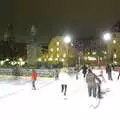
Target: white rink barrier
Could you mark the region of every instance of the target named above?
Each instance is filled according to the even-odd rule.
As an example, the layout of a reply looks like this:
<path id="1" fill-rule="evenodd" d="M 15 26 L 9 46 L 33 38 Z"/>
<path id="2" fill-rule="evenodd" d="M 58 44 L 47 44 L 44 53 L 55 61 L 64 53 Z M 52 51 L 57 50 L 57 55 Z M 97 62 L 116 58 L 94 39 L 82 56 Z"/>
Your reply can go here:
<path id="1" fill-rule="evenodd" d="M 56 70 L 42 69 L 35 69 L 38 75 L 38 77 L 55 77 L 55 74 Z M 17 76 L 31 76 L 32 70 L 33 69 L 25 69 L 21 68 L 18 70 L 19 74 L 18 72 L 19 75 Z M 0 75 L 13 75 L 13 69 L 6 69 L 8 68 L 4 69 L 6 68 L 1 68 L 0 71 Z"/>

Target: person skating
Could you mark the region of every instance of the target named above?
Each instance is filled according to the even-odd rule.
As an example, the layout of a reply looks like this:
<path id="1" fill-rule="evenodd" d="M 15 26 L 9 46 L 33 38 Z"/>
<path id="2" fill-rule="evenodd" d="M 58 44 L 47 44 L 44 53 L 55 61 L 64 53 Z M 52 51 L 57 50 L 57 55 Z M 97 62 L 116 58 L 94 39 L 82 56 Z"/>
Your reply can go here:
<path id="1" fill-rule="evenodd" d="M 99 78 L 93 73 L 91 69 L 90 70 L 89 68 L 88 73 L 86 76 L 86 80 L 88 88 L 88 93 L 89 97 L 92 97 L 97 98 L 95 97 L 101 98 L 101 87 L 100 86 L 101 82 Z"/>
<path id="2" fill-rule="evenodd" d="M 105 82 L 106 82 L 103 74 L 103 70 L 101 70 L 99 75 L 97 76 L 101 77 L 102 81 Z"/>
<path id="3" fill-rule="evenodd" d="M 67 68 L 62 68 L 60 71 L 59 75 L 59 79 L 61 82 L 61 94 L 62 92 L 65 97 L 67 93 L 67 91 L 68 83 L 70 79 L 70 78 L 67 72 Z"/>
<path id="4" fill-rule="evenodd" d="M 117 80 L 119 80 L 120 74 L 120 67 L 118 68 L 118 72 L 119 74 L 118 75 Z"/>
<path id="5" fill-rule="evenodd" d="M 36 89 L 35 83 L 37 79 L 37 72 L 34 70 L 32 70 L 32 84 L 33 90 L 37 90 Z"/>
<path id="6" fill-rule="evenodd" d="M 57 69 L 55 72 L 55 80 L 58 80 L 59 78 L 59 71 Z"/>
<path id="7" fill-rule="evenodd" d="M 108 75 L 108 80 L 112 80 L 112 69 L 110 65 L 108 64 L 106 67 L 106 72 Z"/>
<path id="8" fill-rule="evenodd" d="M 86 65 L 82 65 L 84 66 L 80 69 L 84 70 L 82 72 L 84 76 L 85 79 L 85 77 L 87 72 L 87 68 L 88 69 Z"/>

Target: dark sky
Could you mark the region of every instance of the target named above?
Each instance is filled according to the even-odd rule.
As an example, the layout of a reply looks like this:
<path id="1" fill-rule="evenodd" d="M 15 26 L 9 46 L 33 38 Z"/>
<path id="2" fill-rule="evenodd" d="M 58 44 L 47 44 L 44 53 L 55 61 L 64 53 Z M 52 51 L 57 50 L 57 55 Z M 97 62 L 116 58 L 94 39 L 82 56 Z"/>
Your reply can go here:
<path id="1" fill-rule="evenodd" d="M 75 37 L 86 37 L 97 34 L 99 35 L 102 31 L 107 29 L 111 27 L 116 21 L 120 19 L 120 0 L 13 0 L 1 0 L 5 2 L 2 4 L 0 4 L 1 11 L 1 16 L 2 16 L 0 21 L 2 34 L 3 30 L 3 29 L 9 21 L 13 23 L 15 30 L 16 34 L 26 34 L 24 28 L 25 28 L 31 25 L 32 23 L 36 25 L 39 29 L 38 33 L 42 37 L 40 38 L 45 37 L 46 39 L 53 36 L 61 34 L 67 34 L 65 33 L 71 34 Z"/>

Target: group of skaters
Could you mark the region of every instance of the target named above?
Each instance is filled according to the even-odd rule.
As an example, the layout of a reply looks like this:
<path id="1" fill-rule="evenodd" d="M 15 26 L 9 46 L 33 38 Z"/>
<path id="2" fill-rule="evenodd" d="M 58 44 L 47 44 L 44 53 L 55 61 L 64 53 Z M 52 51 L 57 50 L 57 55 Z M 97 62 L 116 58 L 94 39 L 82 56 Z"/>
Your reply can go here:
<path id="1" fill-rule="evenodd" d="M 98 76 L 94 73 L 93 73 L 92 69 L 89 68 L 85 65 L 83 65 L 80 69 L 78 68 L 75 69 L 76 73 L 75 71 L 76 75 L 76 80 L 78 80 L 78 75 L 80 71 L 81 70 L 82 70 L 83 76 L 85 79 L 87 85 L 88 91 L 88 96 L 91 97 L 97 98 L 101 99 L 102 98 L 101 91 L 101 84 L 104 79 L 105 82 L 105 79 L 103 75 L 103 71 L 101 69 L 101 72 L 99 76 Z M 58 70 L 60 71 L 56 70 L 55 79 L 57 80 L 58 78 L 61 83 L 61 93 L 63 93 L 64 97 L 65 95 L 66 97 L 68 84 L 70 80 L 71 79 L 69 74 L 68 73 L 68 68 L 61 68 L 63 69 Z M 113 80 L 112 77 L 112 66 L 108 64 L 106 67 L 106 72 L 108 75 L 108 80 Z M 34 69 L 32 72 L 32 81 L 33 79 L 32 86 L 34 90 L 36 90 L 35 83 L 35 82 L 37 78 L 37 73 Z M 118 71 L 119 73 L 118 78 L 119 80 L 120 74 L 120 69 L 119 67 Z M 101 76 L 101 80 L 100 78 Z"/>

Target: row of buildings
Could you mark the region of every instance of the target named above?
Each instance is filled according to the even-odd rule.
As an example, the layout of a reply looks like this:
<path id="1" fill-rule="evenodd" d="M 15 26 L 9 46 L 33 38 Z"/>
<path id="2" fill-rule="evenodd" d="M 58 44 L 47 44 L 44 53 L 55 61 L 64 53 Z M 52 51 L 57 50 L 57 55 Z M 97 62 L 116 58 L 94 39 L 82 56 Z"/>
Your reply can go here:
<path id="1" fill-rule="evenodd" d="M 28 64 L 33 65 L 34 65 L 39 62 L 39 63 L 46 62 L 53 63 L 57 63 L 61 62 L 64 64 L 68 63 L 73 64 L 80 64 L 84 62 L 91 62 L 99 64 L 105 64 L 106 59 L 108 54 L 110 58 L 111 58 L 117 59 L 115 54 L 119 52 L 115 47 L 117 45 L 119 45 L 115 43 L 119 43 L 120 37 L 119 29 L 120 27 L 120 22 L 118 22 L 113 26 L 111 31 L 112 37 L 111 41 L 109 41 L 109 46 L 103 39 L 99 37 L 78 38 L 73 39 L 70 44 L 66 44 L 63 39 L 65 38 L 62 36 L 57 36 L 53 38 L 47 42 L 42 42 L 39 40 L 39 36 L 38 36 L 34 33 L 34 29 L 32 30 L 34 34 L 31 36 L 17 36 L 17 35 L 14 37 L 11 27 L 6 31 L 9 31 L 3 39 L 5 40 L 0 41 L 0 51 L 1 59 L 8 58 L 12 56 L 13 57 L 19 58 L 23 58 Z M 112 42 L 113 44 L 112 46 L 110 45 Z M 109 47 L 109 51 L 107 50 Z"/>

